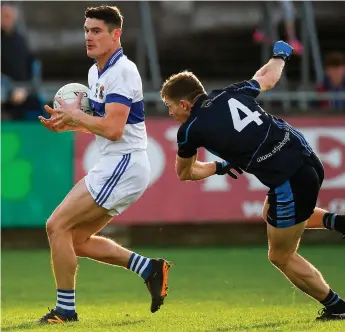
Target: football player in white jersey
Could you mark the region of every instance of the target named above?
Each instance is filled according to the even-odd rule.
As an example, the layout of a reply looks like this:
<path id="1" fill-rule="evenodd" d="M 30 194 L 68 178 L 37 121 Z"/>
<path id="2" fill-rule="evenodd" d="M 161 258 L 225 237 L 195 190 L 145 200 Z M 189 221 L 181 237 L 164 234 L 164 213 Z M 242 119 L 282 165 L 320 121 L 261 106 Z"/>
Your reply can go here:
<path id="1" fill-rule="evenodd" d="M 89 171 L 85 178 L 77 183 L 47 221 L 47 232 L 51 249 L 52 264 L 57 288 L 57 302 L 55 308 L 39 320 L 43 323 L 60 323 L 79 320 L 75 309 L 75 278 L 77 266 L 77 256 L 90 258 L 97 261 L 126 268 L 140 275 L 145 281 L 152 298 L 151 312 L 156 312 L 162 304 L 167 293 L 168 262 L 163 259 L 150 259 L 126 249 L 109 239 L 96 235 L 114 216 L 118 215 L 139 199 L 149 184 L 150 166 L 146 152 L 147 138 L 144 117 L 143 95 L 141 78 L 136 66 L 123 53 L 120 42 L 123 18 L 118 8 L 105 5 L 86 9 L 84 27 L 87 55 L 95 60 L 95 64 L 90 68 L 88 77 L 90 106 L 94 112 L 93 116 L 82 112 L 80 108 L 81 93 L 75 103 L 67 104 L 59 99 L 61 109 L 55 109 L 45 106 L 47 112 L 51 115 L 49 119 L 39 117 L 40 121 L 47 129 L 58 132 L 70 130 L 81 131 L 95 134 L 101 157 L 97 165 Z M 74 126 L 67 125 L 73 121 Z"/>

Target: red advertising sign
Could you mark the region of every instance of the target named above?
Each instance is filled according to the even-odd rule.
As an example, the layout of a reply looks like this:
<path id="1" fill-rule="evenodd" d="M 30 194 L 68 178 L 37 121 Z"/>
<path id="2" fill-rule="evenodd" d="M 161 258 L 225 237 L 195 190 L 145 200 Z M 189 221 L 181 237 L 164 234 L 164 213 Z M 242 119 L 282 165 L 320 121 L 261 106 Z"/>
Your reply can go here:
<path id="1" fill-rule="evenodd" d="M 220 221 L 228 222 L 245 220 L 260 221 L 262 206 L 267 190 L 253 175 L 246 174 L 235 180 L 227 176 L 214 176 L 198 182 L 182 182 L 178 180 L 174 170 L 176 150 L 176 136 L 178 124 L 170 119 L 150 119 L 146 121 L 148 134 L 148 153 L 151 165 L 151 182 L 149 187 L 142 197 L 120 216 L 116 218 L 116 223 L 132 224 L 162 222 L 173 223 L 186 222 Z M 340 213 L 345 213 L 345 117 L 284 117 L 288 122 L 303 132 L 306 138 L 314 150 L 319 156 L 324 164 L 326 177 L 319 198 L 318 206 Z M 97 162 L 99 158 L 93 135 L 77 133 L 76 138 L 75 163 L 75 180 L 82 178 L 93 165 Z M 212 161 L 218 159 L 207 151 L 200 149 L 198 156 L 199 161 Z"/>

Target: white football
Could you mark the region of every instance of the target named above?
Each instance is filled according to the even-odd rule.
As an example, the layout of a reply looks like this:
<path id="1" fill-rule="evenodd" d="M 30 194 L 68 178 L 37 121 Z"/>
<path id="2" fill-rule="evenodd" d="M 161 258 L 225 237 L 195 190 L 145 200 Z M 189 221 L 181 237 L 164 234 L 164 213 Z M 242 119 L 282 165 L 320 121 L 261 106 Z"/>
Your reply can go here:
<path id="1" fill-rule="evenodd" d="M 69 83 L 60 88 L 57 92 L 54 98 L 53 105 L 55 109 L 57 109 L 61 108 L 60 104 L 55 99 L 60 98 L 69 104 L 74 102 L 77 98 L 78 95 L 81 91 L 83 94 L 83 96 L 81 100 L 81 110 L 86 113 L 92 115 L 93 115 L 93 112 L 90 106 L 88 98 L 89 91 L 88 87 L 78 83 Z"/>

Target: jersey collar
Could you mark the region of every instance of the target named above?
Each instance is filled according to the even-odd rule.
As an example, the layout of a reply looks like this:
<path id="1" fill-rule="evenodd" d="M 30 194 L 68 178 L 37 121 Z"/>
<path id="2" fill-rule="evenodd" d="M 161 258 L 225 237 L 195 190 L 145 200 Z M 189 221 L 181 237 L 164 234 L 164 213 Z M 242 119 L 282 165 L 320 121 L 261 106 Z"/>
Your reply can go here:
<path id="1" fill-rule="evenodd" d="M 209 96 L 205 94 L 206 95 L 201 95 L 196 101 L 193 106 L 192 105 L 191 112 L 192 112 L 197 109 L 200 108 L 200 107 L 205 100 L 209 99 Z"/>
<path id="2" fill-rule="evenodd" d="M 113 55 L 109 58 L 104 67 L 101 71 L 98 71 L 98 78 L 110 67 L 114 65 L 123 55 L 123 50 L 121 46 Z"/>

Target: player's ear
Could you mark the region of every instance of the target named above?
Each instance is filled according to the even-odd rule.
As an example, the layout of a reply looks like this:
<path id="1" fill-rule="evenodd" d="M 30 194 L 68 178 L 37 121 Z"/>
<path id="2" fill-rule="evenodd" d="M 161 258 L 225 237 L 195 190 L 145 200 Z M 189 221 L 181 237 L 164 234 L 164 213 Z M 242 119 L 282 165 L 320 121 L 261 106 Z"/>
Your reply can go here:
<path id="1" fill-rule="evenodd" d="M 190 103 L 186 100 L 182 100 L 181 99 L 180 104 L 185 110 L 189 110 L 190 106 Z"/>
<path id="2" fill-rule="evenodd" d="M 122 30 L 119 28 L 117 28 L 112 31 L 113 35 L 113 39 L 116 40 L 120 38 L 122 34 Z"/>

